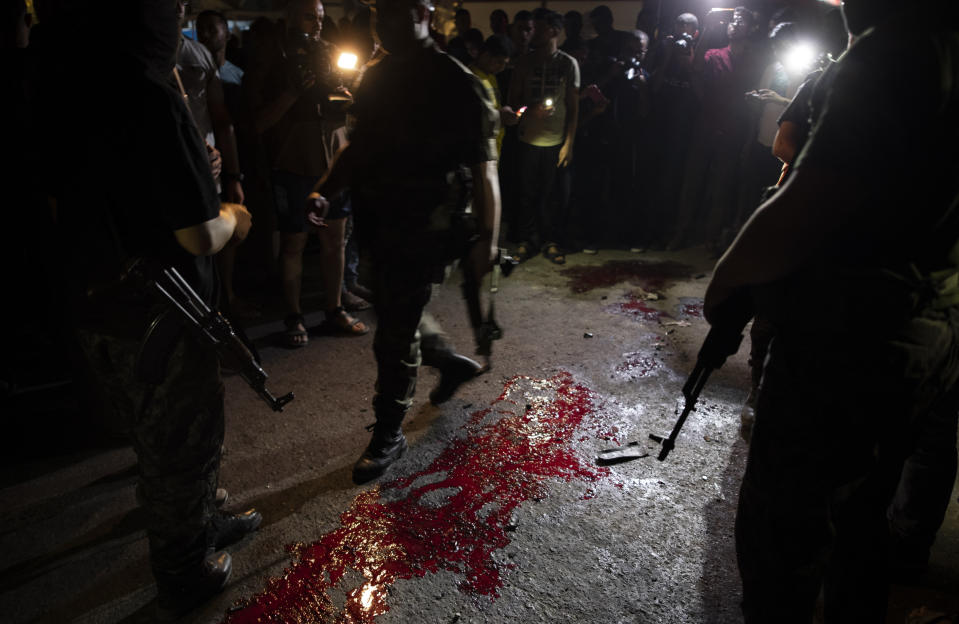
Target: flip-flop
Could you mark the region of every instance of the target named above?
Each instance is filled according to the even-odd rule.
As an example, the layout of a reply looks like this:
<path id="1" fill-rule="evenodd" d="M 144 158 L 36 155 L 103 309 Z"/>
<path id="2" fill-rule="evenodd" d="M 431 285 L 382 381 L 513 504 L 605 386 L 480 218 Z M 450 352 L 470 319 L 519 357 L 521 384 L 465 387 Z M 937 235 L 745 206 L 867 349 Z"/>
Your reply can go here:
<path id="1" fill-rule="evenodd" d="M 362 321 L 348 314 L 344 308 L 341 306 L 326 313 L 326 318 L 321 327 L 326 331 L 332 333 L 350 336 L 359 336 L 367 334 L 370 330 Z"/>
<path id="2" fill-rule="evenodd" d="M 290 348 L 299 348 L 307 346 L 309 339 L 305 324 L 304 317 L 299 314 L 290 314 L 285 318 L 284 323 L 286 329 L 283 335 L 283 340 L 285 345 Z"/>
<path id="3" fill-rule="evenodd" d="M 350 312 L 363 311 L 371 308 L 372 304 L 367 300 L 346 290 L 341 293 L 341 299 L 343 307 Z"/>
<path id="4" fill-rule="evenodd" d="M 553 263 L 559 265 L 565 265 L 565 254 L 562 253 L 557 245 L 551 244 L 546 247 L 543 253 L 546 258 Z"/>
<path id="5" fill-rule="evenodd" d="M 531 246 L 527 243 L 524 242 L 517 245 L 512 255 L 513 259 L 518 263 L 524 262 L 532 256 L 531 251 Z"/>

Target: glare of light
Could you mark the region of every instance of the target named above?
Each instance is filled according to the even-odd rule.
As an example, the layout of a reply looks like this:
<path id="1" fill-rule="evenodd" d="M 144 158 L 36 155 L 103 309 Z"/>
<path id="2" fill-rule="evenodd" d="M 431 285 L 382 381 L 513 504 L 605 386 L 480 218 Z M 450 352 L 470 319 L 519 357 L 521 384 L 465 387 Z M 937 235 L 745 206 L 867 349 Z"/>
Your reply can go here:
<path id="1" fill-rule="evenodd" d="M 369 611 L 373 603 L 373 598 L 374 586 L 370 584 L 367 584 L 363 587 L 360 598 L 360 602 L 361 608 L 365 611 Z"/>
<path id="2" fill-rule="evenodd" d="M 791 73 L 797 74 L 811 68 L 816 58 L 816 51 L 813 46 L 807 43 L 799 43 L 788 50 L 784 56 L 783 63 L 786 69 Z"/>
<path id="3" fill-rule="evenodd" d="M 552 107 L 554 103 L 553 99 L 549 98 L 545 99 L 544 103 L 547 108 Z"/>
<path id="4" fill-rule="evenodd" d="M 355 70 L 358 62 L 358 57 L 354 53 L 344 52 L 340 54 L 336 65 L 341 69 L 348 70 Z"/>

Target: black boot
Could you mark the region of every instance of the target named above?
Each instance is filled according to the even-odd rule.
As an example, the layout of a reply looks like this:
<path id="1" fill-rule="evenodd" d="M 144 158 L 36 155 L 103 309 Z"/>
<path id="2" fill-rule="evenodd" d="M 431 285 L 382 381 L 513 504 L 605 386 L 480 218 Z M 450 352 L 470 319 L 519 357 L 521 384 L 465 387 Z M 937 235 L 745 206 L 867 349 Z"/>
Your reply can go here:
<path id="1" fill-rule="evenodd" d="M 370 443 L 354 466 L 352 476 L 353 482 L 359 486 L 377 478 L 386 472 L 389 466 L 401 457 L 409 446 L 401 430 L 402 417 L 390 419 L 378 418 L 376 423 L 370 427 L 373 433 Z"/>
<path id="2" fill-rule="evenodd" d="M 439 383 L 429 396 L 432 405 L 438 405 L 448 401 L 462 384 L 472 379 L 482 370 L 482 366 L 477 362 L 465 356 L 454 353 L 450 353 L 443 356 L 434 366 L 439 369 L 440 375 Z"/>
<path id="3" fill-rule="evenodd" d="M 215 552 L 206 556 L 196 569 L 184 574 L 173 576 L 157 574 L 157 620 L 163 622 L 175 621 L 212 596 L 220 592 L 229 580 L 232 572 L 232 559 L 227 552 Z"/>
<path id="4" fill-rule="evenodd" d="M 214 547 L 218 550 L 239 541 L 247 535 L 257 530 L 262 522 L 262 515 L 253 509 L 239 514 L 233 514 L 228 512 L 218 511 L 213 515 L 212 524 L 215 535 Z"/>

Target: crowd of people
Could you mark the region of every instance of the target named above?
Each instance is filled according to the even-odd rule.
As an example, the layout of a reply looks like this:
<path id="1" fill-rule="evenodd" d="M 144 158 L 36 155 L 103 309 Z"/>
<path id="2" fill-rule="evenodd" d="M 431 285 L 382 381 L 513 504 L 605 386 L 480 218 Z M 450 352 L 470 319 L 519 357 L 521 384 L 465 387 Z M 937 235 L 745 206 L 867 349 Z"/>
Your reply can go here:
<path id="1" fill-rule="evenodd" d="M 252 232 L 279 233 L 278 262 L 288 347 L 309 342 L 301 304 L 304 253 L 311 231 L 318 236 L 327 328 L 351 336 L 370 331 L 352 312 L 374 305 L 377 376 L 371 441 L 352 469 L 356 484 L 379 478 L 408 448 L 402 429 L 421 362 L 439 368 L 441 381 L 429 398 L 440 404 L 479 371 L 479 364 L 457 353 L 425 310 L 445 264 L 460 257 L 475 281 L 492 268 L 502 236 L 520 261 L 539 254 L 560 265 L 568 253 L 624 244 L 630 250 L 707 243 L 723 253 L 706 293 L 704 315 L 718 327 L 746 297 L 754 314 L 754 424 L 744 422 L 751 452 L 739 500 L 736 540 L 746 622 L 809 621 L 822 590 L 826 622 L 882 621 L 891 562 L 907 573 L 924 567 L 955 478 L 959 369 L 959 308 L 956 128 L 959 86 L 955 7 L 944 0 L 927 0 L 931 13 L 893 0 L 847 0 L 842 11 L 820 2 L 798 0 L 767 16 L 742 7 L 679 15 L 663 30 L 640 12 L 637 31 L 616 31 L 608 6 L 562 15 L 548 9 L 492 14 L 486 39 L 460 8 L 450 41 L 434 30 L 428 0 L 380 0 L 333 25 L 320 0 L 291 0 L 284 21 L 257 20 L 239 41 L 216 11 L 195 15 L 196 42 L 184 36 L 185 0 L 142 0 L 118 5 L 108 18 L 114 38 L 93 41 L 82 27 L 92 19 L 83 3 L 37 2 L 42 24 L 31 32 L 24 2 L 9 3 L 5 49 L 32 48 L 33 56 L 7 55 L 13 85 L 11 149 L 23 157 L 14 163 L 15 252 L 36 263 L 35 231 L 52 232 L 60 311 L 68 321 L 103 400 L 124 417 L 140 466 L 138 497 L 144 507 L 160 616 L 175 619 L 223 587 L 230 575 L 230 554 L 218 549 L 257 529 L 261 515 L 225 513 L 217 476 L 224 430 L 223 389 L 215 354 L 185 331 L 169 335 L 158 379 L 143 377 L 141 339 L 157 315 L 156 303 L 130 284 L 129 260 L 140 257 L 178 270 L 202 300 L 237 317 L 253 314 L 233 291 L 237 248 Z M 112 107 L 90 96 L 62 105 L 62 93 L 89 93 L 89 59 L 112 58 Z M 359 242 L 367 244 L 369 289 L 359 282 Z M 824 292 L 835 310 L 827 318 L 813 309 Z M 343 50 L 354 54 L 355 67 L 340 61 Z M 583 37 L 585 18 L 596 36 Z"/>
<path id="2" fill-rule="evenodd" d="M 635 30 L 617 30 L 608 6 L 562 15 L 544 8 L 518 11 L 511 20 L 502 9 L 490 13 L 489 37 L 473 25 L 468 8 L 457 9 L 449 40 L 430 25 L 433 42 L 480 77 L 499 113 L 497 152 L 504 224 L 502 236 L 520 262 L 539 253 L 561 265 L 569 252 L 596 253 L 600 247 L 627 248 L 635 252 L 708 244 L 716 254 L 724 249 L 769 186 L 778 182 L 783 155 L 774 149 L 779 116 L 808 74 L 844 49 L 846 36 L 838 8 L 813 0 L 796 0 L 773 12 L 760 13 L 743 8 L 676 15 L 657 30 L 647 10 L 638 15 Z M 362 5 L 336 22 L 318 5 L 274 22 L 261 17 L 242 33 L 230 33 L 226 16 L 209 10 L 193 17 L 199 45 L 184 36 L 179 68 L 195 115 L 208 140 L 223 156 L 222 189 L 229 200 L 246 188 L 246 202 L 257 217 L 253 235 L 261 264 L 278 263 L 289 347 L 308 343 L 300 301 L 306 226 L 297 200 L 326 169 L 333 154 L 345 141 L 349 92 L 363 72 L 337 66 L 342 51 L 356 55 L 358 69 L 382 52 L 370 28 L 371 8 Z M 369 330 L 350 313 L 369 307 L 370 291 L 359 283 L 359 255 L 348 197 L 333 207 L 317 237 L 321 251 L 319 267 L 326 299 L 326 326 L 333 331 L 356 336 Z M 256 315 L 256 308 L 233 294 L 234 245 L 218 259 L 226 297 L 240 315 Z M 280 231 L 278 250 L 269 245 L 273 229 Z"/>

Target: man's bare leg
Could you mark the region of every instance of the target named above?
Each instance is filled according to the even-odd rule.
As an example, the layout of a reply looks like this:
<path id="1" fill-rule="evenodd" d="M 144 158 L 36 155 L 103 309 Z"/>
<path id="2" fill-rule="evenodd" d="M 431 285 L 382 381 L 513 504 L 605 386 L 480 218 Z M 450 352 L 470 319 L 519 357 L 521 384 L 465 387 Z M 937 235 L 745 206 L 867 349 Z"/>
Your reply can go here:
<path id="1" fill-rule="evenodd" d="M 326 295 L 326 304 L 325 309 L 327 323 L 336 329 L 350 334 L 357 335 L 365 334 L 369 331 L 365 324 L 351 316 L 342 307 L 342 297 L 341 293 L 345 263 L 345 243 L 346 217 L 327 221 L 328 227 L 320 229 L 318 235 L 322 249 L 321 277 Z"/>
<path id="2" fill-rule="evenodd" d="M 288 316 L 302 315 L 300 301 L 302 286 L 303 262 L 303 255 L 308 235 L 306 232 L 290 233 L 280 233 L 280 270 L 284 302 Z M 293 344 L 306 344 L 309 338 L 304 334 L 290 337 Z M 297 322 L 296 326 L 289 328 L 305 332 L 306 328 L 302 322 Z"/>

